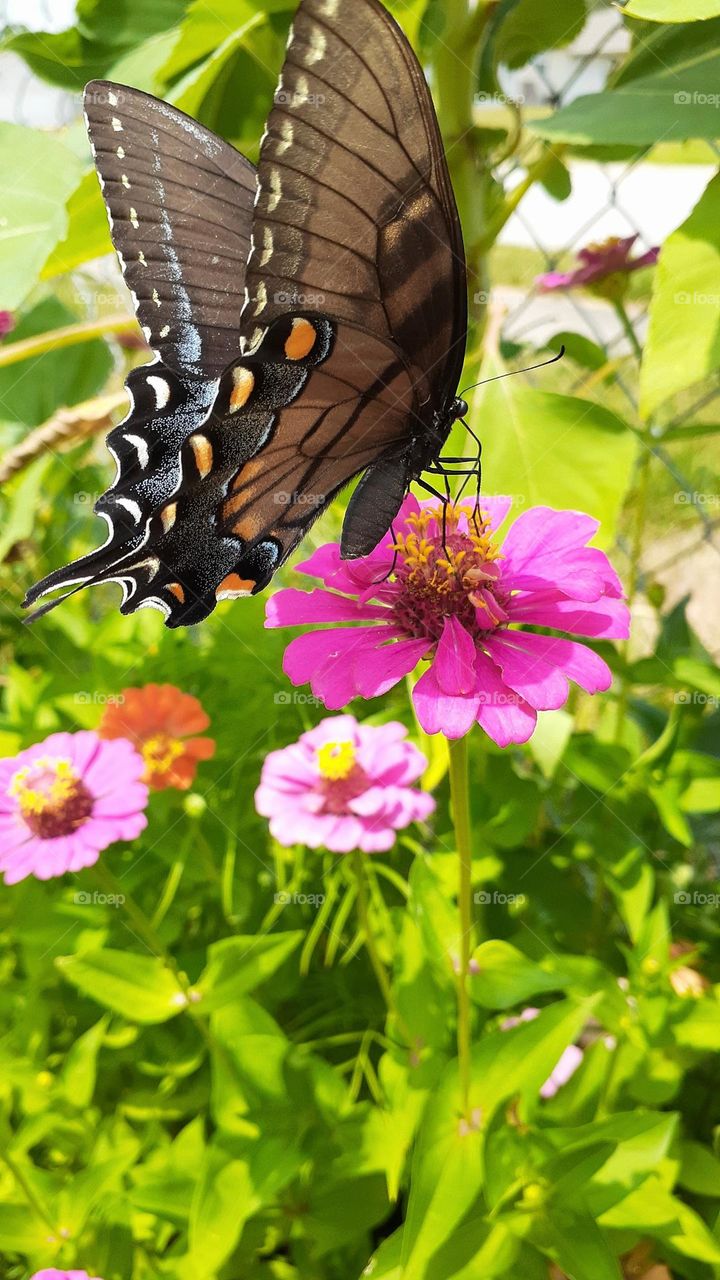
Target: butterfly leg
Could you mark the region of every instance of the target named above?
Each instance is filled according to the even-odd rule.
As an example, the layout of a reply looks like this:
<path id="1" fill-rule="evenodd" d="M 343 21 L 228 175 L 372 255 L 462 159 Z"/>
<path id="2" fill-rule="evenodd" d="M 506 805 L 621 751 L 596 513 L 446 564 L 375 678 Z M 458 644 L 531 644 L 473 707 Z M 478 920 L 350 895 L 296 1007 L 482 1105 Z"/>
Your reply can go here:
<path id="1" fill-rule="evenodd" d="M 393 549 L 394 551 L 392 563 L 387 573 L 373 583 L 373 585 L 380 585 L 390 579 L 394 573 L 397 563 L 398 555 L 397 536 L 391 523 L 390 530 L 393 541 Z"/>

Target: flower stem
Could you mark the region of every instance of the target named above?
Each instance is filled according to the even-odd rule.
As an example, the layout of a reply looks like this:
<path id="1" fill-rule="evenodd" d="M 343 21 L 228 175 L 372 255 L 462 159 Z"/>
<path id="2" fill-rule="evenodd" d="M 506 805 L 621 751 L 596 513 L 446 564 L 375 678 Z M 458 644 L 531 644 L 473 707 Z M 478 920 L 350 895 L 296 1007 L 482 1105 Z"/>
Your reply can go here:
<path id="1" fill-rule="evenodd" d="M 0 367 L 5 367 L 13 363 L 73 345 L 90 341 L 99 337 L 121 333 L 137 333 L 137 322 L 133 316 L 124 313 L 111 315 L 95 321 L 83 321 L 3 345 L 0 351 Z"/>
<path id="2" fill-rule="evenodd" d="M 180 982 L 177 966 L 174 959 L 166 949 L 153 925 L 118 877 L 111 870 L 101 859 L 93 869 L 96 880 L 109 895 L 117 898 L 131 920 L 142 940 L 156 957 L 162 960 Z"/>
<path id="3" fill-rule="evenodd" d="M 612 304 L 617 315 L 634 354 L 639 363 L 642 359 L 643 352 L 633 324 L 622 301 L 615 299 Z"/>
<path id="4" fill-rule="evenodd" d="M 469 796 L 469 769 L 467 736 L 448 742 L 451 799 L 459 862 L 459 876 L 458 899 L 460 931 L 459 971 L 457 977 L 457 1040 L 460 1088 L 463 1116 L 470 1121 L 471 1036 L 469 995 L 467 982 L 473 941 L 471 864 L 472 854 Z"/>

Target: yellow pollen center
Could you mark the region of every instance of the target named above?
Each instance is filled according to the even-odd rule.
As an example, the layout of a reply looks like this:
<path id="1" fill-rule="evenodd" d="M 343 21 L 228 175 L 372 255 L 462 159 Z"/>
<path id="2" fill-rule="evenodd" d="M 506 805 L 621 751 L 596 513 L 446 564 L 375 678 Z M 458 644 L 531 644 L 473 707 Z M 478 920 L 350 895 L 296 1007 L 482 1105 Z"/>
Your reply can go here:
<path id="1" fill-rule="evenodd" d="M 8 793 L 16 799 L 23 815 L 36 815 L 64 804 L 75 793 L 79 779 L 67 758 L 46 756 L 38 758 L 28 765 L 24 766 L 13 775 Z"/>
<path id="2" fill-rule="evenodd" d="M 161 732 L 143 742 L 141 753 L 146 766 L 146 773 L 151 773 L 156 775 L 167 773 L 172 767 L 175 762 L 183 753 L 184 749 L 182 741 Z"/>
<path id="3" fill-rule="evenodd" d="M 426 507 L 407 518 L 406 529 L 392 546 L 398 557 L 394 573 L 399 590 L 394 606 L 396 620 L 410 635 L 425 636 L 431 641 L 440 639 L 446 617 L 455 616 L 472 636 L 489 631 L 507 623 L 507 591 L 503 588 L 500 562 L 501 552 L 493 540 L 490 518 L 475 507 L 447 505 L 444 530 L 438 508 Z"/>
<path id="4" fill-rule="evenodd" d="M 41 756 L 17 770 L 11 779 L 7 793 L 16 800 L 21 816 L 34 835 L 44 839 L 69 835 L 90 818 L 93 810 L 93 798 L 79 775 L 75 772 L 69 759 L 63 757 Z"/>
<path id="5" fill-rule="evenodd" d="M 354 745 L 351 741 L 328 742 L 317 749 L 317 760 L 320 773 L 324 778 L 335 781 L 347 778 L 355 767 L 356 761 L 356 754 Z"/>

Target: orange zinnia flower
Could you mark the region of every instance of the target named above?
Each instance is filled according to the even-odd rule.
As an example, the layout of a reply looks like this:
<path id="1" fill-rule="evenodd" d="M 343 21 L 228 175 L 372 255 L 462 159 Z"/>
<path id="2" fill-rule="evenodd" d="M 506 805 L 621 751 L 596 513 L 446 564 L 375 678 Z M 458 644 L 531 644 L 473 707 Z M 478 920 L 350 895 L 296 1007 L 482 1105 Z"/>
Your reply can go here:
<path id="1" fill-rule="evenodd" d="M 211 738 L 190 736 L 208 728 L 209 718 L 196 698 L 169 684 L 150 684 L 143 687 L 124 689 L 117 703 L 107 706 L 98 729 L 100 736 L 107 739 L 125 738 L 135 746 L 145 762 L 144 780 L 152 790 L 171 788 L 188 789 L 193 781 L 199 761 L 209 759 L 215 752 L 215 742 Z"/>

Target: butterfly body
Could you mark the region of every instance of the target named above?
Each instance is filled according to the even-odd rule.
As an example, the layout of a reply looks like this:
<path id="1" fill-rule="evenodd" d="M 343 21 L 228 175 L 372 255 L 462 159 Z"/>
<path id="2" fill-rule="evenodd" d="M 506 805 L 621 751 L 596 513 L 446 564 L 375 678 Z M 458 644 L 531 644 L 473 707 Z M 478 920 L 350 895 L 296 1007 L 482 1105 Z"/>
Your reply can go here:
<path id="1" fill-rule="evenodd" d="M 169 626 L 188 625 L 208 616 L 218 600 L 261 590 L 335 495 L 359 475 L 345 515 L 340 552 L 348 558 L 368 554 L 389 528 L 410 483 L 438 459 L 452 425 L 467 408 L 456 396 L 466 340 L 466 275 L 459 221 L 430 94 L 408 42 L 378 0 L 301 0 L 256 170 L 229 145 L 174 108 L 135 90 L 102 82 L 87 87 L 87 122 L 120 261 L 154 360 L 129 374 L 130 414 L 107 438 L 119 472 L 95 508 L 110 526 L 106 544 L 32 588 L 29 603 L 58 588 L 114 580 L 123 586 L 123 613 L 149 605 L 162 610 Z"/>

